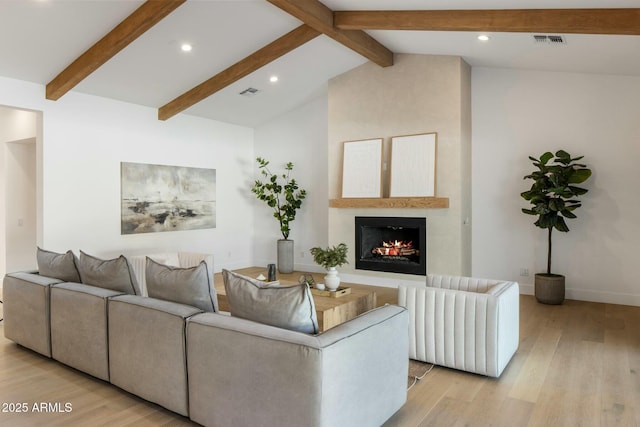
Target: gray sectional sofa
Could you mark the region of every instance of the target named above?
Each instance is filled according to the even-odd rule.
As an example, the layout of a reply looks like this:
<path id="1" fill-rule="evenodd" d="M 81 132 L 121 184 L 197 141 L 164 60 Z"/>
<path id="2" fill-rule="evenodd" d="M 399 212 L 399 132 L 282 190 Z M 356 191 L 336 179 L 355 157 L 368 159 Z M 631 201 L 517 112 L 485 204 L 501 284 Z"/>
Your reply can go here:
<path id="1" fill-rule="evenodd" d="M 5 337 L 23 346 L 96 377 L 204 425 L 217 426 L 380 426 L 405 403 L 408 362 L 408 312 L 402 307 L 388 305 L 371 311 L 321 334 L 307 334 L 224 314 L 204 311 L 193 306 L 90 285 L 45 277 L 35 272 L 8 273 L 3 280 Z"/>

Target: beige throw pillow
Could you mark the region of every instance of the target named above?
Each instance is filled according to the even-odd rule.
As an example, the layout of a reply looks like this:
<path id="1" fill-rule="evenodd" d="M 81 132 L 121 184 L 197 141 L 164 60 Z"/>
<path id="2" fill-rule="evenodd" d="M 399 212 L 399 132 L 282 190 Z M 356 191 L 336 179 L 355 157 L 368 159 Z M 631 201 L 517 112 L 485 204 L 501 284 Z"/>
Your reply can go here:
<path id="1" fill-rule="evenodd" d="M 205 261 L 194 267 L 182 268 L 165 265 L 157 262 L 147 256 L 146 261 L 146 283 L 149 297 L 180 303 L 196 307 L 207 312 L 218 312 L 217 298 L 215 289 L 209 279 L 208 267 Z"/>
<path id="2" fill-rule="evenodd" d="M 272 286 L 264 282 L 223 269 L 224 284 L 231 315 L 266 324 L 296 331 L 312 334 L 318 333 L 318 325 L 314 302 L 310 289 L 306 283 L 293 286 Z"/>
<path id="3" fill-rule="evenodd" d="M 128 294 L 140 295 L 138 284 L 133 271 L 127 259 L 122 255 L 115 259 L 105 260 L 97 258 L 80 251 L 78 267 L 82 283 L 89 285 L 122 292 Z"/>
<path id="4" fill-rule="evenodd" d="M 42 276 L 53 278 L 67 282 L 80 282 L 80 277 L 76 263 L 76 258 L 72 251 L 70 250 L 63 254 L 45 250 L 38 247 L 37 250 L 37 261 L 39 273 Z"/>

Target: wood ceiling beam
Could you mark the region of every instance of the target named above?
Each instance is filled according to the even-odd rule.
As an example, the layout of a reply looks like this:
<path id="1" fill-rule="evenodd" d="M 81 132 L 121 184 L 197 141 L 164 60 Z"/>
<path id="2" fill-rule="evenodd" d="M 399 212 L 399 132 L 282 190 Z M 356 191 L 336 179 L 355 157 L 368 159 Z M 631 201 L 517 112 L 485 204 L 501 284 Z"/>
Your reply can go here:
<path id="1" fill-rule="evenodd" d="M 217 92 L 274 60 L 284 55 L 320 35 L 319 32 L 307 25 L 303 24 L 290 32 L 219 73 L 159 108 L 158 115 L 158 120 L 166 120 Z"/>
<path id="2" fill-rule="evenodd" d="M 362 55 L 373 62 L 383 67 L 389 66 L 393 65 L 393 53 L 373 38 L 363 31 L 358 30 L 352 31 L 345 31 L 334 26 L 334 15 L 333 11 L 317 0 L 267 0 L 271 3 L 295 17 L 311 27 L 344 45 Z"/>
<path id="3" fill-rule="evenodd" d="M 344 11 L 334 12 L 334 27 L 344 30 L 412 30 L 435 31 L 475 31 L 498 32 L 530 32 L 629 35 L 640 35 L 640 9 L 634 8 L 618 9 L 532 9 L 510 10 L 431 10 L 409 11 Z"/>
<path id="4" fill-rule="evenodd" d="M 93 72 L 144 33 L 185 2 L 187 0 L 148 0 L 101 39 L 97 42 L 74 61 L 51 81 L 46 85 L 46 99 L 55 100 L 60 98 Z"/>

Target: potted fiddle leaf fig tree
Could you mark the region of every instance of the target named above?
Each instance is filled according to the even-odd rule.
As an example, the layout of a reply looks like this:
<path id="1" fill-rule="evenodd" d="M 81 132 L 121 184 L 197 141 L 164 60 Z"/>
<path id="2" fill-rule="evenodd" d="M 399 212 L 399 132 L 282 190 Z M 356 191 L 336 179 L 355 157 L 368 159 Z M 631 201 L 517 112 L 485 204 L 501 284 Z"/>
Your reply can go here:
<path id="1" fill-rule="evenodd" d="M 591 176 L 592 172 L 585 164 L 576 163 L 585 156 L 572 158 L 570 154 L 563 150 L 559 150 L 554 154 L 550 152 L 544 153 L 539 159 L 529 156 L 537 169 L 523 178 L 533 180 L 531 188 L 527 191 L 521 193 L 522 197 L 530 203 L 531 207 L 522 209 L 523 213 L 538 217 L 534 223 L 537 227 L 548 230 L 547 272 L 535 274 L 535 296 L 538 301 L 545 304 L 560 304 L 564 301 L 565 287 L 565 276 L 551 273 L 552 245 L 552 233 L 553 229 L 563 232 L 569 232 L 565 219 L 572 219 L 577 218 L 574 211 L 583 205 L 577 197 L 586 194 L 588 190 L 576 185 L 584 182 Z"/>
<path id="2" fill-rule="evenodd" d="M 256 160 L 261 173 L 265 180 L 256 180 L 251 190 L 259 200 L 264 201 L 273 211 L 273 215 L 278 221 L 283 238 L 277 241 L 277 261 L 279 273 L 291 273 L 294 269 L 294 241 L 289 239 L 290 229 L 290 223 L 294 221 L 297 210 L 301 208 L 302 201 L 306 196 L 306 191 L 299 188 L 298 184 L 295 179 L 289 176 L 293 168 L 293 163 L 289 162 L 285 165 L 285 172 L 279 175 L 271 172 L 268 168 L 269 162 L 259 156 Z"/>
<path id="3" fill-rule="evenodd" d="M 329 291 L 333 291 L 337 290 L 341 281 L 337 273 L 336 267 L 341 266 L 348 263 L 347 258 L 348 247 L 345 243 L 341 243 L 336 246 L 328 247 L 325 249 L 318 247 L 311 248 L 310 250 L 315 262 L 323 267 L 327 270 L 327 274 L 324 278 L 325 284 Z"/>

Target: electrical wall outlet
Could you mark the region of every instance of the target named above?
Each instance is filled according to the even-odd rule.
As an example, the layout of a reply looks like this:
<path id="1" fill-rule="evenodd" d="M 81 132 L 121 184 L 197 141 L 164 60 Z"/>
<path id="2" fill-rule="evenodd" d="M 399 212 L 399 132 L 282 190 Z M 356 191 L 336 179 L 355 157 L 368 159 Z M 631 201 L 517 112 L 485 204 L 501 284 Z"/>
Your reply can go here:
<path id="1" fill-rule="evenodd" d="M 520 268 L 520 276 L 524 277 L 528 277 L 529 275 L 529 269 L 527 268 Z"/>

